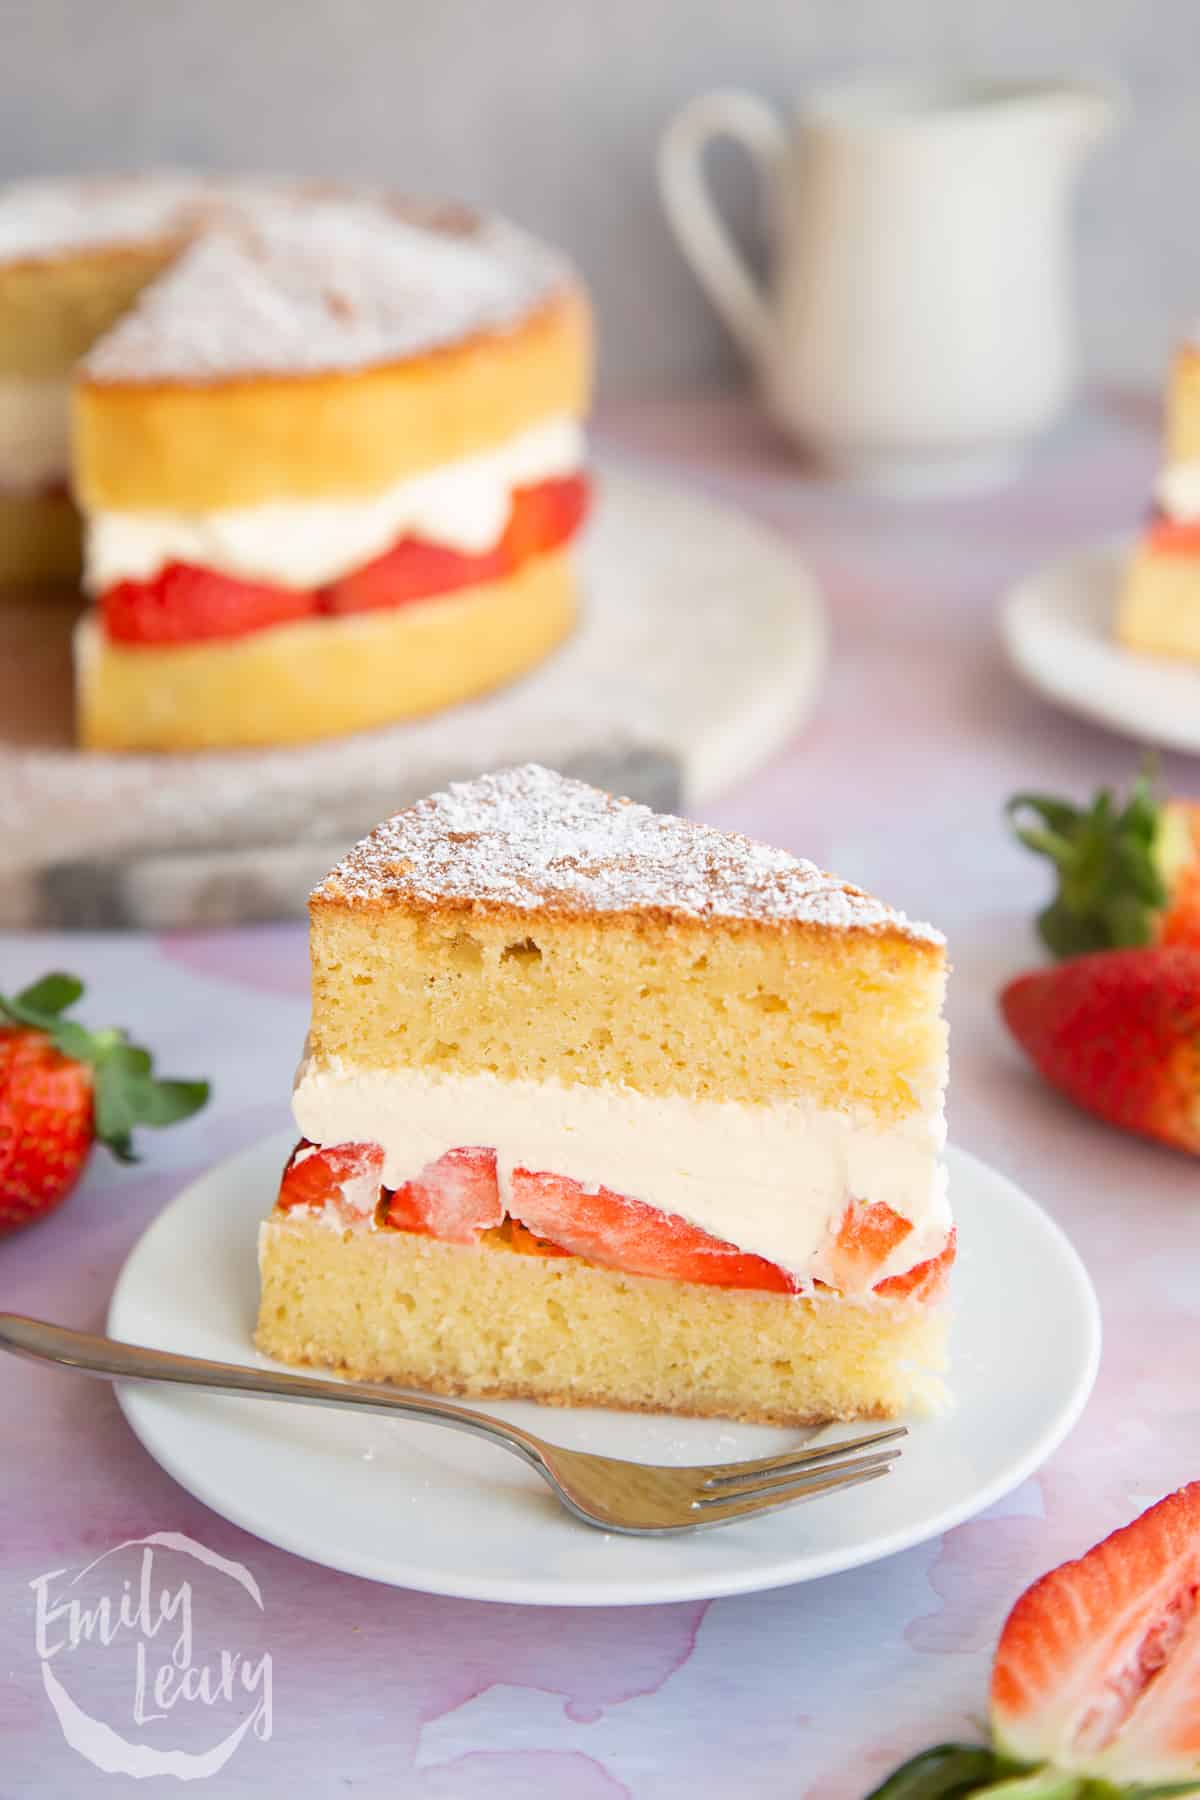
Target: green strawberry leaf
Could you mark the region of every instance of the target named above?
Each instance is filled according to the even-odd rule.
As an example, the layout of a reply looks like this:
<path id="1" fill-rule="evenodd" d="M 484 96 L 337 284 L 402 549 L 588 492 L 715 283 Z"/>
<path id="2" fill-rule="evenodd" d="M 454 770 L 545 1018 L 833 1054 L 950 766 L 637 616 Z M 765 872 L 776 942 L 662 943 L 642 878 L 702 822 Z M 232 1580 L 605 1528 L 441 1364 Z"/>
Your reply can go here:
<path id="1" fill-rule="evenodd" d="M 141 1047 L 119 1041 L 103 1052 L 95 1065 L 95 1111 L 96 1135 L 111 1148 L 119 1160 L 135 1160 L 131 1140 L 134 1126 L 164 1127 L 191 1116 L 205 1104 L 211 1091 L 208 1082 L 155 1078 L 151 1055 Z"/>
<path id="2" fill-rule="evenodd" d="M 991 1748 L 953 1743 L 944 1743 L 922 1753 L 902 1765 L 868 1796 L 866 1800 L 958 1800 L 993 1782 L 1001 1772 L 1011 1770 L 1013 1765 L 1004 1763 Z"/>
<path id="3" fill-rule="evenodd" d="M 94 1074 L 94 1121 L 96 1137 L 108 1147 L 120 1162 L 132 1162 L 137 1160 L 132 1148 L 132 1130 L 137 1121 L 136 1109 L 118 1061 L 113 1057 L 101 1062 Z"/>
<path id="4" fill-rule="evenodd" d="M 1086 1777 L 1057 1769 L 1049 1764 L 993 1783 L 985 1789 L 989 1800 L 1081 1800 L 1089 1784 Z"/>
<path id="5" fill-rule="evenodd" d="M 84 993 L 84 986 L 76 977 L 62 972 L 52 972 L 23 990 L 16 998 L 19 1005 L 45 1015 L 57 1016 L 74 1004 Z"/>
<path id="6" fill-rule="evenodd" d="M 988 1747 L 946 1742 L 924 1752 L 902 1765 L 868 1795 L 866 1800 L 965 1800 L 976 1795 L 982 1800 L 1183 1800 L 1200 1795 L 1200 1785 L 1193 1783 L 1166 1786 L 1116 1785 L 1047 1764 L 1031 1768 L 1015 1764 Z"/>
<path id="7" fill-rule="evenodd" d="M 53 972 L 12 998 L 0 995 L 0 1018 L 44 1032 L 61 1054 L 91 1069 L 93 1077 L 93 1120 L 95 1134 L 121 1162 L 137 1161 L 132 1142 L 135 1126 L 164 1127 L 190 1117 L 206 1103 L 211 1089 L 206 1081 L 155 1078 L 151 1053 L 129 1041 L 123 1031 L 112 1028 L 93 1033 L 62 1014 L 83 994 L 83 985 L 73 976 Z"/>
<path id="8" fill-rule="evenodd" d="M 166 1127 L 191 1116 L 205 1105 L 210 1095 L 210 1084 L 203 1080 L 154 1079 L 135 1086 L 134 1097 L 137 1123 L 156 1128 Z"/>
<path id="9" fill-rule="evenodd" d="M 1086 810 L 1053 797 L 1027 792 L 1015 794 L 1005 810 L 1020 843 L 1051 861 L 1057 874 L 1057 890 L 1051 903 L 1038 917 L 1038 931 L 1054 957 L 1063 958 L 1098 950 L 1146 945 L 1154 940 L 1159 917 L 1171 899 L 1162 866 L 1161 824 L 1163 813 L 1153 795 L 1149 770 L 1141 774 L 1124 804 L 1119 804 L 1110 789 L 1099 790 Z"/>

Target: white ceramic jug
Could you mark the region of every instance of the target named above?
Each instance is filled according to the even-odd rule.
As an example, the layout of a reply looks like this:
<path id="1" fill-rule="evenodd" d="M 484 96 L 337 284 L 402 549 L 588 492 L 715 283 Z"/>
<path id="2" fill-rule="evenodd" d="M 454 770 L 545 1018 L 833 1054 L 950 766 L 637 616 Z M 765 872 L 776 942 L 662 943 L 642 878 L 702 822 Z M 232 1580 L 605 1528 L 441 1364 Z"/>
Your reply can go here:
<path id="1" fill-rule="evenodd" d="M 1119 105 L 1111 88 L 1073 83 L 1015 85 L 872 80 L 845 84 L 811 97 L 790 131 L 764 101 L 749 93 L 725 92 L 698 97 L 674 117 L 660 146 L 659 174 L 664 207 L 681 247 L 755 369 L 765 402 L 776 421 L 831 468 L 872 485 L 909 492 L 981 485 L 1010 473 L 1023 447 L 1061 410 L 1074 374 L 1074 324 L 1069 281 L 1069 198 L 1082 153 L 1112 125 Z M 768 291 L 761 290 L 714 209 L 700 166 L 705 145 L 718 135 L 735 139 L 748 150 L 766 178 L 773 260 Z"/>

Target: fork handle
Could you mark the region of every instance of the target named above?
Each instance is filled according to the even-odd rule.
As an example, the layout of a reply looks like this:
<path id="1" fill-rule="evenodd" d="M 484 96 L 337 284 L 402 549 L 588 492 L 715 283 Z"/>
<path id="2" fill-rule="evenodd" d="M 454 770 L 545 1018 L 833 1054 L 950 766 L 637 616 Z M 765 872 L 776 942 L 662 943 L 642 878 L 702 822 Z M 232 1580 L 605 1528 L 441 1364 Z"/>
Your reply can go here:
<path id="1" fill-rule="evenodd" d="M 45 1361 L 110 1380 L 161 1381 L 205 1390 L 356 1409 L 444 1425 L 486 1439 L 514 1452 L 550 1481 L 539 1439 L 502 1420 L 423 1395 L 413 1395 L 369 1384 L 328 1380 L 209 1360 L 127 1343 L 98 1334 L 90 1334 L 16 1314 L 0 1313 L 0 1349 L 34 1360 Z"/>

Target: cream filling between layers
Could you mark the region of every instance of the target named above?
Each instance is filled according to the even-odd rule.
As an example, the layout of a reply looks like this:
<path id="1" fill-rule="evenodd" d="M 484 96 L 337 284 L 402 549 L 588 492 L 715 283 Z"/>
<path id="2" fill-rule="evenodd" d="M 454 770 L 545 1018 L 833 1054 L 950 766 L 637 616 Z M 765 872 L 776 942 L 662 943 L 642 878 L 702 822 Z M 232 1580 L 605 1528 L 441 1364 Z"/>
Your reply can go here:
<path id="1" fill-rule="evenodd" d="M 1192 459 L 1173 464 L 1162 470 L 1155 485 L 1154 496 L 1159 508 L 1173 521 L 1183 524 L 1200 522 L 1200 460 Z"/>
<path id="2" fill-rule="evenodd" d="M 898 1124 L 882 1125 L 865 1111 L 827 1109 L 800 1098 L 765 1105 L 643 1094 L 624 1087 L 504 1080 L 488 1074 L 440 1074 L 418 1069 L 357 1069 L 337 1059 L 318 1064 L 308 1057 L 298 1071 L 292 1101 L 299 1133 L 319 1146 L 366 1140 L 383 1146 L 385 1186 L 400 1186 L 454 1147 L 484 1147 L 496 1150 L 501 1196 L 508 1202 L 513 1168 L 560 1174 L 590 1189 L 601 1187 L 681 1217 L 709 1234 L 775 1262 L 801 1281 L 820 1279 L 836 1284 L 826 1258 L 848 1200 L 885 1203 L 913 1224 L 876 1279 L 897 1275 L 942 1252 L 952 1220 L 941 1158 L 946 1132 L 940 1104 Z"/>
<path id="3" fill-rule="evenodd" d="M 507 525 L 514 489 L 576 474 L 584 462 L 584 434 L 579 420 L 565 416 L 546 419 L 497 448 L 406 478 L 370 497 L 285 501 L 198 514 L 167 511 L 98 511 L 88 515 L 85 545 L 85 581 L 97 594 L 122 581 L 148 581 L 170 562 L 186 563 L 239 578 L 298 588 L 318 586 L 358 570 L 409 534 L 466 554 L 481 554 L 496 546 Z"/>
<path id="4" fill-rule="evenodd" d="M 62 376 L 40 378 L 0 377 L 0 490 L 21 493 L 35 493 L 67 479 L 70 463 L 70 377 Z"/>

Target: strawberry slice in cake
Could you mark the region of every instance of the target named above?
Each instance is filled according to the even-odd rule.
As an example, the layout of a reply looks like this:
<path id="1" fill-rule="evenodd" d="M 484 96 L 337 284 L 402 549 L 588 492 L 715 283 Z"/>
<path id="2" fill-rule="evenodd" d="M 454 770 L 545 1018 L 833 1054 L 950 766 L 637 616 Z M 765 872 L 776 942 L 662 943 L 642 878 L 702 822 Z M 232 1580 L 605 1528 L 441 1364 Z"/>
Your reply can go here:
<path id="1" fill-rule="evenodd" d="M 780 851 L 670 818 L 530 765 L 455 787 L 389 820 L 353 851 L 312 896 L 313 1019 L 293 1101 L 300 1137 L 261 1240 L 260 1349 L 278 1358 L 451 1393 L 498 1394 L 788 1423 L 889 1416 L 940 1396 L 948 1278 L 955 1247 L 942 1164 L 945 1031 L 940 1015 L 945 969 L 942 939 L 857 890 Z"/>

